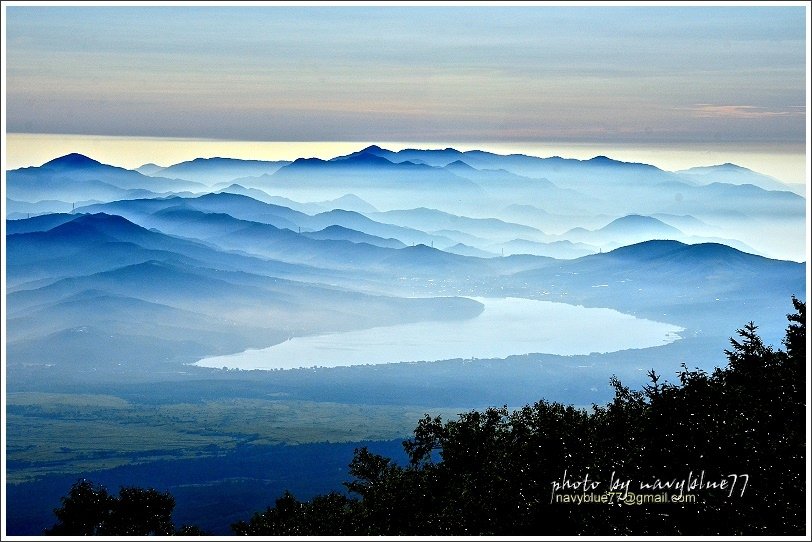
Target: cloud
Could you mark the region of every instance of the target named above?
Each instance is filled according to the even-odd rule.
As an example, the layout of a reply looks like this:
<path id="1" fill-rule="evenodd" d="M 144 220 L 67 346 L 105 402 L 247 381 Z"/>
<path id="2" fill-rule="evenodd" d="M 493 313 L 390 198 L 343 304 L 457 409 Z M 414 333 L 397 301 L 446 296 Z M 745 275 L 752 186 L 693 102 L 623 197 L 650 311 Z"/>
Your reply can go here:
<path id="1" fill-rule="evenodd" d="M 789 111 L 770 111 L 765 108 L 751 105 L 724 105 L 702 104 L 695 104 L 694 106 L 686 109 L 693 112 L 693 116 L 699 118 L 718 118 L 741 119 L 757 119 L 800 115 L 804 115 L 804 107 L 791 107 Z"/>

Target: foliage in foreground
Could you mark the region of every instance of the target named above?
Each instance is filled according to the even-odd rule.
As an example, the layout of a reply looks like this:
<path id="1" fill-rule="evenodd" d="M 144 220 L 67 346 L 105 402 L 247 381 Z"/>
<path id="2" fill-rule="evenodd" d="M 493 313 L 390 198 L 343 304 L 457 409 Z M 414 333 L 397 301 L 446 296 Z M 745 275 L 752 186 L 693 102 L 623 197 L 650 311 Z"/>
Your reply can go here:
<path id="1" fill-rule="evenodd" d="M 650 371 L 651 384 L 635 392 L 613 379 L 615 398 L 607 407 L 593 406 L 592 413 L 544 401 L 511 412 L 504 407 L 466 413 L 451 422 L 425 416 L 404 446 L 410 461 L 406 467 L 363 449 L 357 450 L 349 469 L 355 479 L 345 485 L 358 499 L 332 493 L 303 503 L 287 492 L 270 508 L 232 526 L 237 535 L 611 535 L 634 534 L 691 535 L 800 535 L 805 531 L 805 304 L 794 298 L 783 351 L 764 345 L 753 322 L 740 329 L 726 354 L 729 366 L 709 373 L 683 367 L 676 383 L 660 382 L 660 377 Z M 646 497 L 665 493 L 661 488 L 640 488 L 640 483 L 654 484 L 658 480 L 664 484 L 686 481 L 681 494 L 696 496 L 696 501 L 636 503 Z M 639 495 L 621 499 L 622 488 L 606 503 L 557 501 L 555 495 L 603 495 L 610 491 L 610 480 L 629 481 L 628 492 Z M 674 486 L 665 491 L 669 499 L 681 492 Z M 588 487 L 571 487 L 588 476 Z M 704 486 L 690 489 L 691 480 Z"/>
<path id="2" fill-rule="evenodd" d="M 87 480 L 82 479 L 73 485 L 67 496 L 62 498 L 62 507 L 53 510 L 59 521 L 44 533 L 57 536 L 78 535 L 103 536 L 120 535 L 134 536 L 186 534 L 191 535 L 205 534 L 197 528 L 185 526 L 176 531 L 171 518 L 175 503 L 174 498 L 167 492 L 160 492 L 154 489 L 144 489 L 136 487 L 121 487 L 118 496 L 110 495 L 105 487 L 98 486 Z"/>
<path id="3" fill-rule="evenodd" d="M 805 393 L 806 371 L 805 304 L 793 297 L 795 312 L 789 315 L 783 350 L 764 345 L 751 321 L 731 341 L 727 367 L 708 373 L 683 366 L 676 383 L 660 382 L 661 377 L 650 371 L 651 384 L 635 392 L 614 379 L 615 400 L 590 412 L 543 401 L 511 412 L 505 407 L 465 413 L 450 422 L 427 416 L 419 421 L 412 438 L 403 443 L 410 462 L 403 466 L 364 448 L 357 450 L 349 468 L 354 480 L 345 484 L 353 497 L 334 492 L 303 502 L 286 492 L 275 505 L 231 526 L 237 535 L 618 535 L 802 535 L 805 531 Z M 171 514 L 175 499 L 152 489 L 123 488 L 118 498 L 84 480 L 74 486 L 55 513 L 60 521 L 47 534 L 173 534 Z M 679 502 L 653 501 L 655 495 L 692 497 Z M 183 527 L 177 534 L 203 534 L 195 527 Z M 611 480 L 629 485 L 610 488 Z M 609 502 L 582 502 L 599 497 Z"/>

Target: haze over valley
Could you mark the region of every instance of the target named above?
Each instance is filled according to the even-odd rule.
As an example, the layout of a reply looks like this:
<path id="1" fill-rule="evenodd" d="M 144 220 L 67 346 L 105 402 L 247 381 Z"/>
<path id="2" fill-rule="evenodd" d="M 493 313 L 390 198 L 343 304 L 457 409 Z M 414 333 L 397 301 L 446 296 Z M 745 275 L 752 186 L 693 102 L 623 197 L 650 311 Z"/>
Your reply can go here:
<path id="1" fill-rule="evenodd" d="M 757 320 L 766 339 L 779 342 L 789 297 L 805 295 L 805 199 L 779 181 L 729 164 L 677 173 L 600 156 L 587 160 L 442 149 L 389 150 L 374 145 L 336 158 L 268 162 L 225 158 L 199 159 L 167 166 L 147 164 L 132 171 L 76 153 L 6 173 L 7 365 L 9 412 L 9 488 L 17 499 L 27 484 L 52 482 L 92 470 L 104 478 L 143 461 L 157 465 L 171 456 L 184 465 L 251 447 L 314 442 L 385 441 L 408 433 L 410 420 L 426 411 L 445 414 L 497 404 L 519 405 L 541 397 L 584 406 L 609 400 L 613 374 L 629 384 L 640 384 L 649 368 L 670 376 L 684 363 L 709 370 L 742 320 Z M 103 436 L 143 423 L 160 423 L 162 433 L 146 432 L 135 448 L 118 437 L 105 444 Z M 35 529 L 37 503 L 30 513 L 14 512 L 19 529 Z M 271 425 L 243 417 L 248 404 L 272 417 Z M 369 421 L 355 434 L 346 422 L 360 415 Z M 211 478 L 211 491 L 223 491 L 228 482 Z M 206 478 L 195 466 L 186 482 Z M 309 413 L 280 417 L 282 407 Z M 65 433 L 66 424 L 82 428 L 78 434 Z M 196 514 L 182 502 L 181 513 Z"/>
<path id="2" fill-rule="evenodd" d="M 805 241 L 805 199 L 766 175 L 726 165 L 687 174 L 602 157 L 580 160 L 445 149 L 391 151 L 373 146 L 329 160 L 310 159 L 270 162 L 209 158 L 163 167 L 148 165 L 131 171 L 75 153 L 7 173 L 7 281 L 9 374 L 12 391 L 61 381 L 66 377 L 105 381 L 122 372 L 140 380 L 188 373 L 207 378 L 223 375 L 189 366 L 203 358 L 265 348 L 298 337 L 434 321 L 469 321 L 481 314 L 484 305 L 473 298 L 521 298 L 588 307 L 603 307 L 685 329 L 680 336 L 722 341 L 738 323 L 732 316 L 743 309 L 770 322 L 782 309 L 779 303 L 803 286 Z M 503 354 L 560 353 L 520 350 Z M 540 330 L 556 322 L 538 321 Z M 279 367 L 297 367 L 296 359 Z"/>

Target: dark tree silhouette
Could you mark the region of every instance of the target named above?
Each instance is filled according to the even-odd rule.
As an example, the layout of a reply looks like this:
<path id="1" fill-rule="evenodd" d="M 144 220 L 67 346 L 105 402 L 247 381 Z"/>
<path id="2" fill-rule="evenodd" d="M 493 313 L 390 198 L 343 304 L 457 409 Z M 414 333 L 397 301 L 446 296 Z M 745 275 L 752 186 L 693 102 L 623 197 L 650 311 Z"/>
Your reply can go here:
<path id="1" fill-rule="evenodd" d="M 806 375 L 805 304 L 793 297 L 794 313 L 789 314 L 783 352 L 764 344 L 752 321 L 739 330 L 726 351 L 727 367 L 708 372 L 683 366 L 673 384 L 650 370 L 649 383 L 641 391 L 631 390 L 613 377 L 614 400 L 605 406 L 593 406 L 591 412 L 544 401 L 510 412 L 506 407 L 468 412 L 449 422 L 427 416 L 420 420 L 412 438 L 403 443 L 409 462 L 403 465 L 360 448 L 349 467 L 354 479 L 345 485 L 358 499 L 336 496 L 301 503 L 288 493 L 275 507 L 233 526 L 237 534 L 470 535 L 732 535 L 802 535 L 805 531 L 805 379 Z M 561 480 L 565 471 L 574 479 L 601 480 L 605 491 L 611 473 L 618 480 L 633 480 L 635 484 L 702 476 L 717 482 L 735 474 L 741 477 L 733 492 L 705 488 L 694 491 L 697 501 L 633 506 L 619 504 L 578 506 L 552 502 L 552 482 Z M 308 519 L 315 515 L 332 520 L 313 529 Z"/>
<path id="2" fill-rule="evenodd" d="M 62 498 L 62 506 L 53 511 L 59 521 L 45 532 L 49 535 L 100 535 L 109 518 L 116 499 L 108 494 L 107 490 L 103 487 L 97 487 L 92 482 L 83 479 L 74 484 L 69 491 L 68 495 Z"/>
<path id="3" fill-rule="evenodd" d="M 154 489 L 144 489 L 136 487 L 121 487 L 118 497 L 110 495 L 104 487 L 95 485 L 90 481 L 83 479 L 76 482 L 66 496 L 62 498 L 62 506 L 53 511 L 59 521 L 52 527 L 45 530 L 45 535 L 66 536 L 84 535 L 97 536 L 124 535 L 131 536 L 160 535 L 172 535 L 176 533 L 171 517 L 175 504 L 174 498 L 167 492 L 160 492 Z M 199 535 L 206 534 L 195 526 L 183 526 L 176 534 Z"/>
<path id="4" fill-rule="evenodd" d="M 450 422 L 427 415 L 417 423 L 413 437 L 403 443 L 409 461 L 403 465 L 363 448 L 357 450 L 349 468 L 353 479 L 345 484 L 352 497 L 334 492 L 303 502 L 287 491 L 269 508 L 231 526 L 235 534 L 260 536 L 467 535 L 804 535 L 805 529 L 806 314 L 804 302 L 792 297 L 795 312 L 790 314 L 782 351 L 764 344 L 752 321 L 739 330 L 726 351 L 728 366 L 708 372 L 683 365 L 674 384 L 649 371 L 650 384 L 637 391 L 612 378 L 615 398 L 605 406 L 593 405 L 591 412 L 543 400 L 513 411 L 503 407 L 465 413 Z M 55 535 L 166 535 L 175 532 L 170 519 L 175 499 L 154 489 L 122 488 L 117 498 L 84 479 L 76 483 L 55 512 L 59 522 L 46 532 Z M 643 491 L 638 484 L 700 477 L 716 483 L 738 477 L 731 491 L 709 486 L 688 490 L 697 500 L 632 506 L 618 502 L 578 506 L 554 500 L 553 483 L 564 484 L 565 474 L 581 488 L 565 488 L 563 494 L 591 493 L 583 486 L 596 481 L 603 484 L 597 493 L 609 491 L 609 479 L 634 481 L 631 491 Z M 204 534 L 197 528 L 184 526 L 177 534 Z"/>
<path id="5" fill-rule="evenodd" d="M 343 535 L 355 533 L 359 528 L 355 525 L 357 501 L 335 492 L 315 497 L 312 502 L 299 502 L 290 492 L 285 492 L 276 502 L 273 508 L 269 507 L 265 512 L 257 512 L 248 522 L 240 521 L 232 526 L 233 533 L 241 535 L 290 536 L 315 535 Z"/>

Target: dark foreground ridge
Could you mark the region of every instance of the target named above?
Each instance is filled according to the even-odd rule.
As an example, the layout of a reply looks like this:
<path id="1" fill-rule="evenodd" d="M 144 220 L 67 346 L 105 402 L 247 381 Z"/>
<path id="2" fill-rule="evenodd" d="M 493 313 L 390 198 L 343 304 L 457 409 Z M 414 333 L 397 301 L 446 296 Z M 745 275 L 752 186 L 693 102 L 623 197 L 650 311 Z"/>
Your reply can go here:
<path id="1" fill-rule="evenodd" d="M 419 421 L 412 438 L 402 443 L 410 461 L 405 467 L 361 447 L 349 466 L 353 480 L 344 484 L 350 493 L 331 492 L 303 503 L 287 492 L 271 507 L 231 526 L 237 535 L 794 535 L 805 534 L 805 382 L 806 372 L 805 303 L 793 297 L 794 312 L 789 314 L 783 350 L 764 345 L 752 321 L 739 331 L 726 352 L 728 365 L 709 373 L 684 367 L 673 384 L 650 371 L 650 384 L 633 391 L 614 378 L 615 399 L 606 406 L 594 406 L 590 412 L 543 401 L 511 412 L 506 407 L 468 412 L 449 422 L 427 416 Z M 204 535 L 197 527 L 174 528 L 171 517 L 175 499 L 154 489 L 122 488 L 118 497 L 84 479 L 75 484 L 55 513 L 59 521 L 46 533 L 56 535 Z"/>

